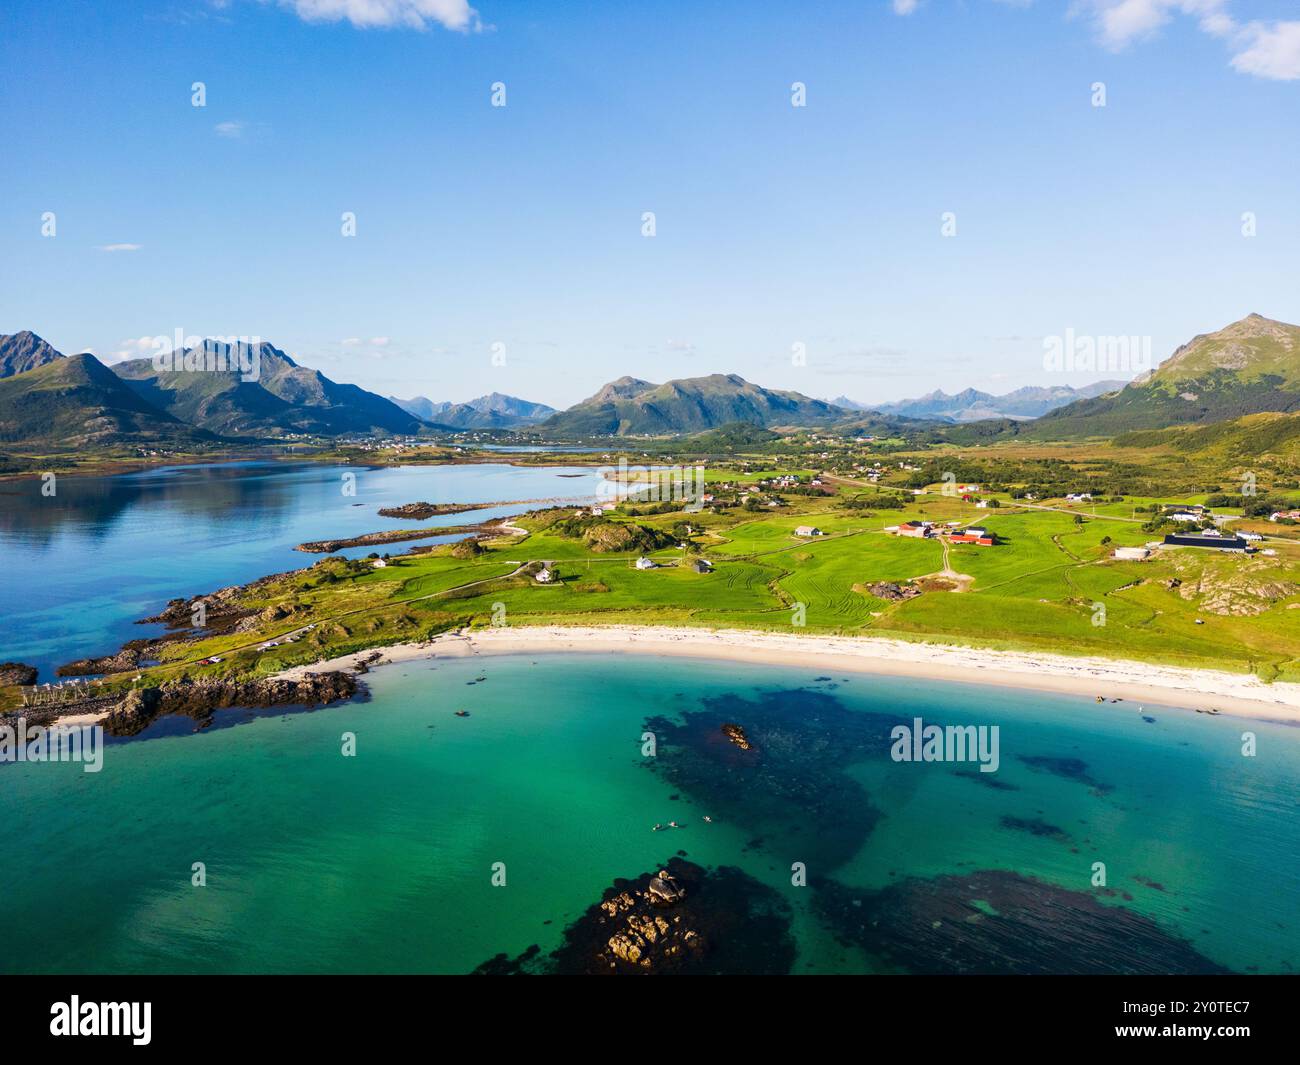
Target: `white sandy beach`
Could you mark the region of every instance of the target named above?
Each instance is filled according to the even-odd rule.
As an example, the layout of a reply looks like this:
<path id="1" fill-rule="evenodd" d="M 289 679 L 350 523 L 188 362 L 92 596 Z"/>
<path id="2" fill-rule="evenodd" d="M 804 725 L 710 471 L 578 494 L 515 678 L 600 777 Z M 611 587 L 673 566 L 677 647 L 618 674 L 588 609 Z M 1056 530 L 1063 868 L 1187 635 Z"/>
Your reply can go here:
<path id="1" fill-rule="evenodd" d="M 361 660 L 381 655 L 371 666 L 421 659 L 489 655 L 570 653 L 670 655 L 829 671 L 850 671 L 1011 687 L 1163 705 L 1300 725 L 1300 683 L 1265 683 L 1253 675 L 1160 666 L 1120 660 L 977 649 L 883 639 L 683 628 L 525 626 L 480 629 L 441 636 L 427 643 L 396 645 L 288 670 L 278 676 L 293 678 L 307 672 L 354 668 Z"/>

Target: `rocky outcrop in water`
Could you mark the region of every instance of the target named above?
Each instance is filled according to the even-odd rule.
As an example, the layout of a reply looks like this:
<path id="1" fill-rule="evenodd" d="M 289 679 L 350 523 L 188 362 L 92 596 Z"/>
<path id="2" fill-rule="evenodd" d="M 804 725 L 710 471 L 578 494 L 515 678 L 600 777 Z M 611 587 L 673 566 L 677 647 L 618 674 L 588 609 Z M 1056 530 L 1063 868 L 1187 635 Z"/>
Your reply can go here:
<path id="1" fill-rule="evenodd" d="M 730 742 L 745 751 L 751 750 L 752 746 L 742 726 L 734 723 L 724 723 L 721 727 L 722 732 Z"/>
<path id="2" fill-rule="evenodd" d="M 663 867 L 632 880 L 616 880 L 599 901 L 566 929 L 563 945 L 547 956 L 535 945 L 513 960 L 502 953 L 474 970 L 479 975 L 534 974 L 640 975 L 689 974 L 788 974 L 796 956 L 789 907 L 776 891 L 731 866 L 710 871 L 676 856 Z"/>
<path id="3" fill-rule="evenodd" d="M 453 503 L 435 504 L 424 502 L 414 502 L 395 507 L 380 508 L 378 512 L 380 516 L 416 520 L 425 520 L 431 517 L 461 513 L 482 509 L 498 504 L 477 503 L 469 504 L 457 504 Z"/>
<path id="4" fill-rule="evenodd" d="M 185 715 L 203 723 L 209 722 L 215 710 L 229 707 L 318 706 L 350 698 L 357 692 L 358 682 L 350 672 L 307 673 L 301 680 L 261 678 L 248 680 L 213 678 L 172 681 L 158 687 L 133 689 L 110 710 L 104 722 L 105 731 L 111 735 L 126 736 L 138 734 L 160 716 L 171 714 Z"/>

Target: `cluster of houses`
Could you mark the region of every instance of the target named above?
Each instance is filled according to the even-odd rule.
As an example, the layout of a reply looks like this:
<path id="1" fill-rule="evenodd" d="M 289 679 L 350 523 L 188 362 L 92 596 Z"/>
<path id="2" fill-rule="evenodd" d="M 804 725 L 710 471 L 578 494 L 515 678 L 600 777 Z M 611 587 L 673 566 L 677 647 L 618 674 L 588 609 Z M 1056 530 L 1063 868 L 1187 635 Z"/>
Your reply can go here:
<path id="1" fill-rule="evenodd" d="M 983 546 L 994 546 L 997 541 L 996 534 L 982 526 L 962 526 L 961 522 L 906 521 L 896 526 L 889 526 L 884 530 L 900 536 L 920 538 L 945 538 L 952 543 L 971 543 Z"/>
<path id="2" fill-rule="evenodd" d="M 1269 520 L 1273 522 L 1277 522 L 1284 520 L 1300 522 L 1300 510 L 1290 510 L 1274 512 L 1270 515 Z"/>

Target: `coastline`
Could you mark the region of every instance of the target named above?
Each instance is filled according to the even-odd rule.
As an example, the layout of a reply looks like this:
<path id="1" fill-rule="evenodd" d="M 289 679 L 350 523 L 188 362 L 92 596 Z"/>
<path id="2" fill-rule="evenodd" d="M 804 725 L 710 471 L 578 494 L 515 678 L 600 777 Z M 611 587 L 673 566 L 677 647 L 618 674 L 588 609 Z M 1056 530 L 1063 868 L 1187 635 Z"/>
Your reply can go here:
<path id="1" fill-rule="evenodd" d="M 1014 688 L 1142 703 L 1300 725 L 1300 684 L 1287 682 L 1267 684 L 1254 675 L 1153 665 L 1132 661 L 980 649 L 865 637 L 801 636 L 756 631 L 616 626 L 602 627 L 525 626 L 480 629 L 445 634 L 430 641 L 372 649 L 275 674 L 273 679 L 300 679 L 304 673 L 355 668 L 364 660 L 368 668 L 423 659 L 554 653 L 646 654 L 731 661 L 805 669 L 822 669 Z"/>

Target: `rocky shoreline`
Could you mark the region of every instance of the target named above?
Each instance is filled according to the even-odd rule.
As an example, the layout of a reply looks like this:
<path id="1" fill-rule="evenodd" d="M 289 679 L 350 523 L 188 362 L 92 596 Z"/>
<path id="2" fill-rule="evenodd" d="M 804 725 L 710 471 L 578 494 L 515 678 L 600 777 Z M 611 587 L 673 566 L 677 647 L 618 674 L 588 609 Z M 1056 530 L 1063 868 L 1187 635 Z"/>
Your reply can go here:
<path id="1" fill-rule="evenodd" d="M 354 674 L 342 672 L 307 674 L 296 680 L 262 678 L 250 680 L 207 678 L 169 682 L 157 687 L 133 689 L 110 709 L 102 722 L 105 731 L 112 736 L 135 736 L 163 715 L 182 715 L 195 719 L 200 729 L 209 726 L 216 710 L 233 707 L 264 708 L 279 706 L 318 706 L 353 698 L 360 686 Z"/>

